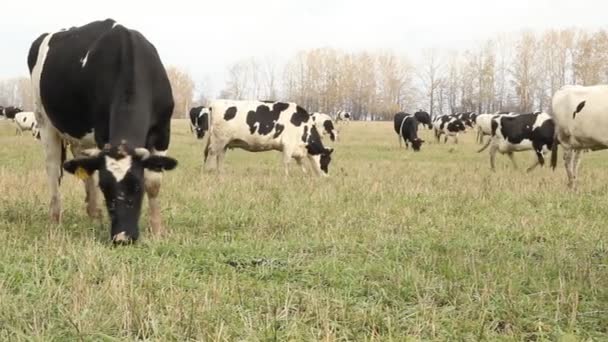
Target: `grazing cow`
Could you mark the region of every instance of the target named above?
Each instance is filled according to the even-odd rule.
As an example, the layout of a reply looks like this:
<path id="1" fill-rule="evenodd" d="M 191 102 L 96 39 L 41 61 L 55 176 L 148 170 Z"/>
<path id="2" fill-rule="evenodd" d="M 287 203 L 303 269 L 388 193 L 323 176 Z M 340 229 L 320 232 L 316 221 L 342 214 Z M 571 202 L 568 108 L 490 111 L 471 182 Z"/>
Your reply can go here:
<path id="1" fill-rule="evenodd" d="M 508 155 L 512 162 L 515 168 L 518 168 L 512 152 L 534 150 L 538 160 L 526 170 L 529 172 L 539 165 L 544 166 L 544 155 L 553 147 L 555 126 L 553 121 L 549 115 L 545 113 L 534 112 L 536 113 L 508 115 L 497 115 L 492 118 L 491 122 L 492 132 L 491 137 L 483 148 L 477 152 L 481 152 L 490 146 L 490 159 L 491 169 L 495 170 L 495 157 L 497 152 Z"/>
<path id="2" fill-rule="evenodd" d="M 352 116 L 350 112 L 346 112 L 346 111 L 341 110 L 337 112 L 336 117 L 336 122 L 342 122 L 347 123 L 351 120 Z"/>
<path id="3" fill-rule="evenodd" d="M 4 107 L 2 110 L 2 115 L 7 119 L 14 119 L 16 114 L 24 111 L 21 108 L 12 106 L 8 106 L 10 107 Z"/>
<path id="4" fill-rule="evenodd" d="M 211 115 L 210 137 L 205 150 L 205 165 L 208 170 L 215 168 L 221 172 L 223 159 L 227 148 L 239 148 L 252 152 L 258 152 L 274 150 L 282 152 L 286 176 L 288 173 L 288 164 L 293 157 L 306 173 L 303 159 L 307 157 L 316 173 L 321 176 L 327 176 L 333 149 L 324 147 L 319 133 L 308 112 L 294 103 L 273 102 L 216 100 L 209 106 Z"/>
<path id="5" fill-rule="evenodd" d="M 394 128 L 399 137 L 398 138 L 401 147 L 401 138 L 404 141 L 406 149 L 410 148 L 408 142 L 411 142 L 414 151 L 420 151 L 421 146 L 424 141 L 418 137 L 417 132 L 419 123 L 415 115 L 408 114 L 403 112 L 401 112 L 394 115 Z"/>
<path id="6" fill-rule="evenodd" d="M 192 132 L 196 132 L 197 139 L 203 139 L 205 135 L 209 128 L 209 109 L 203 106 L 195 107 L 191 109 L 189 114 L 190 118 L 190 128 Z"/>
<path id="7" fill-rule="evenodd" d="M 596 151 L 608 148 L 608 85 L 599 85 L 595 86 L 566 86 L 562 88 L 554 95 L 552 103 L 553 117 L 556 127 L 556 138 L 564 148 L 564 158 L 568 181 L 568 186 L 574 190 L 577 186 L 576 182 L 582 151 L 587 150 Z M 552 148 L 551 165 L 555 169 L 557 162 L 557 143 Z"/>
<path id="8" fill-rule="evenodd" d="M 32 131 L 36 125 L 36 120 L 34 112 L 20 112 L 15 115 L 14 120 L 16 128 L 16 134 L 22 135 L 24 131 Z"/>
<path id="9" fill-rule="evenodd" d="M 414 115 L 418 122 L 425 125 L 431 130 L 433 127 L 431 118 L 428 112 L 422 110 L 418 110 Z"/>
<path id="10" fill-rule="evenodd" d="M 476 139 L 479 144 L 483 144 L 484 136 L 492 136 L 492 129 L 491 125 L 492 119 L 498 116 L 507 115 L 513 116 L 518 114 L 511 112 L 498 112 L 494 114 L 481 114 L 476 117 L 477 135 Z M 539 111 L 534 113 L 540 113 Z"/>
<path id="11" fill-rule="evenodd" d="M 96 178 L 103 194 L 111 223 L 110 236 L 114 243 L 128 243 L 136 241 L 140 235 L 138 226 L 144 191 L 148 197 L 152 232 L 158 235 L 163 232 L 158 198 L 163 171 L 175 168 L 178 161 L 166 156 L 170 139 L 170 121 L 174 105 L 171 88 L 165 69 L 154 46 L 140 33 L 108 19 L 50 34 L 45 33 L 32 43 L 28 57 L 28 64 L 32 80 L 37 119 L 45 152 L 45 161 L 51 197 L 50 210 L 51 218 L 58 223 L 61 219 L 61 205 L 59 187 L 62 176 L 62 168 L 84 180 L 87 197 L 87 212 L 92 217 L 98 216 Z M 66 157 L 65 144 L 70 145 L 75 158 L 64 163 Z"/>
<path id="12" fill-rule="evenodd" d="M 459 132 L 464 132 L 466 128 L 463 122 L 459 119 L 453 116 L 449 115 L 443 115 L 436 117 L 433 121 L 433 126 L 435 137 L 437 142 L 439 142 L 441 135 L 445 135 L 444 143 L 447 143 L 449 136 L 453 137 L 456 144 L 458 143 L 458 136 Z"/>
<path id="13" fill-rule="evenodd" d="M 338 138 L 338 133 L 336 129 L 332 119 L 329 115 L 322 113 L 312 113 L 311 116 L 313 122 L 317 128 L 317 130 L 321 131 L 323 135 L 328 134 L 331 141 L 336 141 Z"/>

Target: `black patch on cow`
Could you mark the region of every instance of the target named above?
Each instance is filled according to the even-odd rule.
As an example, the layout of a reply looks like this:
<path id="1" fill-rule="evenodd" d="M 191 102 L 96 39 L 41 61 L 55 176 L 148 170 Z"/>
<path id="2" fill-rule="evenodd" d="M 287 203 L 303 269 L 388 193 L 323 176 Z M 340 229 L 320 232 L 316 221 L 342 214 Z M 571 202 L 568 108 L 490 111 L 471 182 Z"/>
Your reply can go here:
<path id="1" fill-rule="evenodd" d="M 228 121 L 233 119 L 236 116 L 237 112 L 237 108 L 234 106 L 230 107 L 229 107 L 224 114 L 224 120 Z"/>
<path id="2" fill-rule="evenodd" d="M 304 143 L 306 143 L 308 139 L 308 126 L 304 126 L 304 128 L 302 138 L 301 138 Z"/>
<path id="3" fill-rule="evenodd" d="M 277 138 L 281 135 L 285 128 L 285 126 L 277 123 L 275 126 L 275 132 L 273 136 L 273 138 Z"/>
<path id="4" fill-rule="evenodd" d="M 306 110 L 299 106 L 297 106 L 296 111 L 292 116 L 290 120 L 291 123 L 297 127 L 298 127 L 303 123 L 307 123 L 310 117 L 310 116 L 308 112 Z"/>
<path id="5" fill-rule="evenodd" d="M 582 101 L 577 107 L 575 112 L 573 114 L 573 120 L 576 116 L 576 114 L 580 113 L 585 106 L 586 102 L 587 101 Z"/>
<path id="6" fill-rule="evenodd" d="M 331 141 L 335 141 L 334 126 L 331 120 L 327 120 L 323 123 L 324 129 L 330 136 Z"/>
<path id="7" fill-rule="evenodd" d="M 303 138 L 307 135 L 307 139 L 305 141 L 307 144 L 307 150 L 309 154 L 314 155 L 319 155 L 323 153 L 325 149 L 322 143 L 321 137 L 318 131 L 314 125 L 310 129 L 310 134 L 306 134 L 308 126 L 305 126 L 305 132 Z"/>
<path id="8" fill-rule="evenodd" d="M 273 104 L 272 111 L 268 105 L 261 105 L 257 107 L 255 111 L 249 111 L 247 115 L 246 121 L 250 129 L 250 133 L 253 134 L 257 132 L 260 135 L 266 135 L 270 133 L 275 129 L 275 125 L 279 118 L 281 113 L 289 107 L 289 104 L 280 102 Z"/>

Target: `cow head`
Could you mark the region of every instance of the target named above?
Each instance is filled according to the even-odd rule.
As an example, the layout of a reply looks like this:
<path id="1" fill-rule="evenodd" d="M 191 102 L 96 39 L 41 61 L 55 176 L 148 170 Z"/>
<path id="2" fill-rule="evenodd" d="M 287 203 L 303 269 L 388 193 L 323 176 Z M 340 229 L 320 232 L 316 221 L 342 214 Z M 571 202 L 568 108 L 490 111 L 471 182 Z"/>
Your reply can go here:
<path id="1" fill-rule="evenodd" d="M 153 155 L 145 148 L 131 148 L 124 140 L 120 145 L 116 146 L 105 145 L 103 149 L 86 150 L 87 157 L 78 158 L 65 162 L 63 166 L 66 171 L 84 179 L 92 175 L 97 170 L 99 174 L 99 186 L 105 198 L 106 205 L 111 222 L 111 238 L 114 243 L 128 243 L 136 241 L 139 236 L 139 227 L 138 223 L 140 215 L 145 184 L 144 179 L 144 170 L 159 172 L 174 169 L 177 165 L 177 161 L 169 157 Z"/>
<path id="2" fill-rule="evenodd" d="M 419 138 L 415 138 L 412 142 L 412 146 L 413 150 L 417 152 L 420 151 L 422 145 L 425 141 Z"/>
<path id="3" fill-rule="evenodd" d="M 203 108 L 200 113 L 196 119 L 195 124 L 195 128 L 197 139 L 203 139 L 206 133 L 209 129 L 209 126 L 210 112 L 208 108 Z"/>

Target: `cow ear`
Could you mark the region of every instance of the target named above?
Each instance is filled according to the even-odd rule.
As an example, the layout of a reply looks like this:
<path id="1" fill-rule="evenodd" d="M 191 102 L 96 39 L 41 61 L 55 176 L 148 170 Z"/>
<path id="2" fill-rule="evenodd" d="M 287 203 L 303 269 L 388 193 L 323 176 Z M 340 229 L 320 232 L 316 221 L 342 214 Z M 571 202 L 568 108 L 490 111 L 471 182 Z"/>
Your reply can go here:
<path id="1" fill-rule="evenodd" d="M 331 155 L 333 153 L 334 149 L 335 148 L 329 147 L 327 148 L 325 148 L 325 154 L 327 155 Z"/>
<path id="2" fill-rule="evenodd" d="M 101 158 L 97 156 L 92 157 L 88 157 L 78 158 L 67 161 L 63 164 L 63 168 L 68 172 L 77 176 L 78 178 L 85 179 L 99 169 L 101 164 Z"/>
<path id="3" fill-rule="evenodd" d="M 151 155 L 151 156 L 142 161 L 144 168 L 152 171 L 159 172 L 166 170 L 167 171 L 173 170 L 177 165 L 178 163 L 176 159 L 169 157 L 163 156 Z"/>

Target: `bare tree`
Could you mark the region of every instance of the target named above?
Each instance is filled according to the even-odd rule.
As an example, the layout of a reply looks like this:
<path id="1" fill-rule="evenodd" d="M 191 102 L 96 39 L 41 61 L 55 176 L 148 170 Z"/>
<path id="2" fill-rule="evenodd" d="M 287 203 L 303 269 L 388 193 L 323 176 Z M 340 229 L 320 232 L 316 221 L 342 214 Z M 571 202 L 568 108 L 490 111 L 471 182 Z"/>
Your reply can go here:
<path id="1" fill-rule="evenodd" d="M 420 74 L 428 99 L 429 112 L 431 116 L 433 116 L 436 108 L 435 98 L 437 89 L 438 89 L 441 83 L 440 75 L 441 73 L 442 65 L 439 51 L 435 49 L 424 50 L 423 54 L 424 64 L 420 70 Z"/>
<path id="2" fill-rule="evenodd" d="M 194 82 L 191 77 L 186 71 L 174 66 L 169 66 L 167 69 L 167 73 L 171 86 L 175 105 L 173 118 L 186 118 L 192 103 L 194 88 Z"/>

